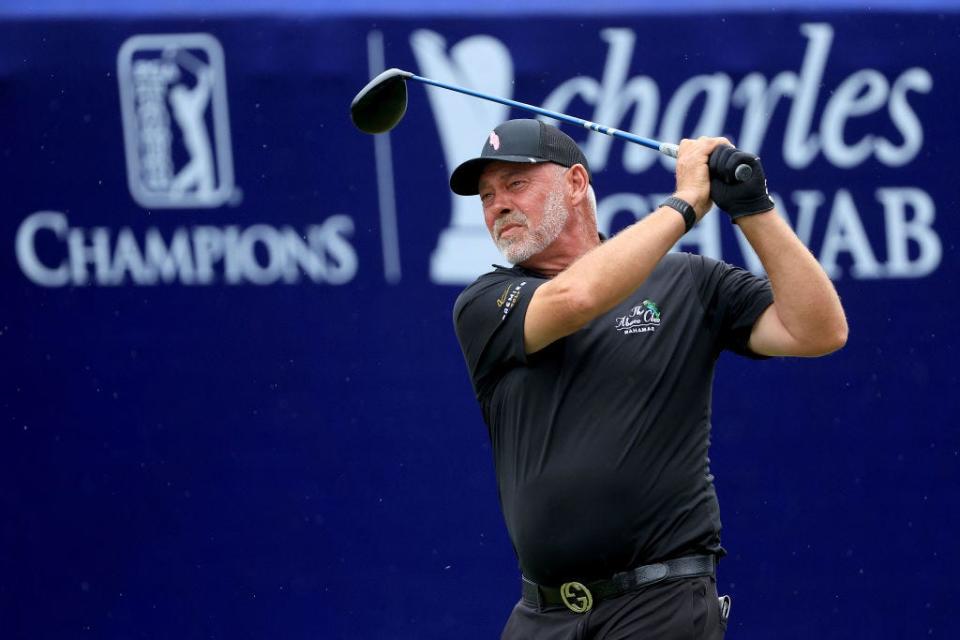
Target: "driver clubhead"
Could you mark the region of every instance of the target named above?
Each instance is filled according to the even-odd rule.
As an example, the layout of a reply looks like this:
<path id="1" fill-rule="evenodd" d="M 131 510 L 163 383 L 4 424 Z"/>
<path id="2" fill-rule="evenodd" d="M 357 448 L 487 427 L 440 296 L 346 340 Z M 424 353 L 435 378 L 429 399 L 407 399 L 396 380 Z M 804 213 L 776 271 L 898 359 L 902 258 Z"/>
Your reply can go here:
<path id="1" fill-rule="evenodd" d="M 391 68 L 383 72 L 368 82 L 358 93 L 353 100 L 350 107 L 351 119 L 357 128 L 367 133 L 376 134 L 387 132 L 397 125 L 405 114 L 407 103 L 406 79 L 414 75 L 410 72 L 395 68 Z"/>

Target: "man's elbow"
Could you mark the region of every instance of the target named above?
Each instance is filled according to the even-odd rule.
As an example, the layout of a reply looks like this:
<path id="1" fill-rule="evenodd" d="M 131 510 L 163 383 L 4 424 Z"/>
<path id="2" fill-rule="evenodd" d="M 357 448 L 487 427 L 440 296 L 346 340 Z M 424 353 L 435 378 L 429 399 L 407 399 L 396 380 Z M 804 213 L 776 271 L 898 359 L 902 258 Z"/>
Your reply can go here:
<path id="1" fill-rule="evenodd" d="M 838 351 L 846 345 L 849 333 L 848 326 L 845 318 L 840 318 L 840 321 L 829 329 L 822 332 L 818 338 L 810 346 L 810 356 L 823 356 Z"/>
<path id="2" fill-rule="evenodd" d="M 836 336 L 837 341 L 835 350 L 839 350 L 845 346 L 847 342 L 849 334 L 849 330 L 847 322 L 845 318 L 842 318 L 841 324 L 837 331 Z"/>

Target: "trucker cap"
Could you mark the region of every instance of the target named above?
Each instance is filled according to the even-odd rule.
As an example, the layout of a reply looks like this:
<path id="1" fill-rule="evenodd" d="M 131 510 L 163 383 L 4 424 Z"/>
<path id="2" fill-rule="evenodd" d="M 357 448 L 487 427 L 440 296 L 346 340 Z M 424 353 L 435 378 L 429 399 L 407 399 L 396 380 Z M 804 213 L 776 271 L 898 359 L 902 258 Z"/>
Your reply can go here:
<path id="1" fill-rule="evenodd" d="M 478 184 L 480 175 L 489 163 L 497 161 L 521 163 L 533 163 L 552 162 L 569 168 L 578 163 L 583 165 L 591 181 L 592 177 L 584 154 L 571 138 L 556 127 L 535 119 L 517 119 L 505 122 L 497 127 L 489 134 L 479 157 L 465 161 L 456 168 L 450 178 L 450 187 L 453 192 L 460 195 L 477 195 L 479 191 Z"/>

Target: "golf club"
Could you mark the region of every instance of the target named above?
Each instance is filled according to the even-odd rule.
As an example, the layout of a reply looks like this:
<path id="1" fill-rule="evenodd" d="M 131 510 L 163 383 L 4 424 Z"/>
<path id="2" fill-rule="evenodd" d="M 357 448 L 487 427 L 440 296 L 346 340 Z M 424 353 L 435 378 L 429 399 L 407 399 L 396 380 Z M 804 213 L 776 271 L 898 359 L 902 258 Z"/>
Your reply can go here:
<path id="1" fill-rule="evenodd" d="M 391 68 L 381 73 L 367 83 L 354 98 L 350 107 L 352 121 L 362 131 L 373 134 L 384 133 L 395 127 L 404 116 L 407 104 L 406 79 L 453 91 L 542 115 L 656 150 L 667 156 L 677 158 L 678 148 L 676 144 L 662 142 L 630 133 L 558 112 L 427 78 L 396 68 Z M 732 175 L 723 177 L 729 182 L 744 182 L 752 176 L 752 168 L 746 164 L 739 164 Z"/>

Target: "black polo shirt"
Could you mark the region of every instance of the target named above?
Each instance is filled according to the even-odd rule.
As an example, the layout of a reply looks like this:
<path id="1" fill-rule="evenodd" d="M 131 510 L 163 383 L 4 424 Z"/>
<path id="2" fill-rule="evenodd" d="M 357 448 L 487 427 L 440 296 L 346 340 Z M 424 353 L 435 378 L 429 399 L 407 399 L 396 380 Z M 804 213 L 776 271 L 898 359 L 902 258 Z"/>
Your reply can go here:
<path id="1" fill-rule="evenodd" d="M 769 283 L 741 269 L 701 256 L 675 252 L 664 257 L 644 284 L 624 302 L 573 334 L 532 355 L 524 354 L 523 319 L 533 292 L 549 278 L 523 268 L 500 268 L 477 279 L 456 299 L 454 325 L 491 440 L 502 510 L 523 574 L 541 584 L 596 580 L 639 565 L 695 553 L 722 554 L 718 505 L 708 461 L 712 382 L 716 358 L 725 348 L 754 358 L 747 345 L 754 322 L 773 300 Z"/>

